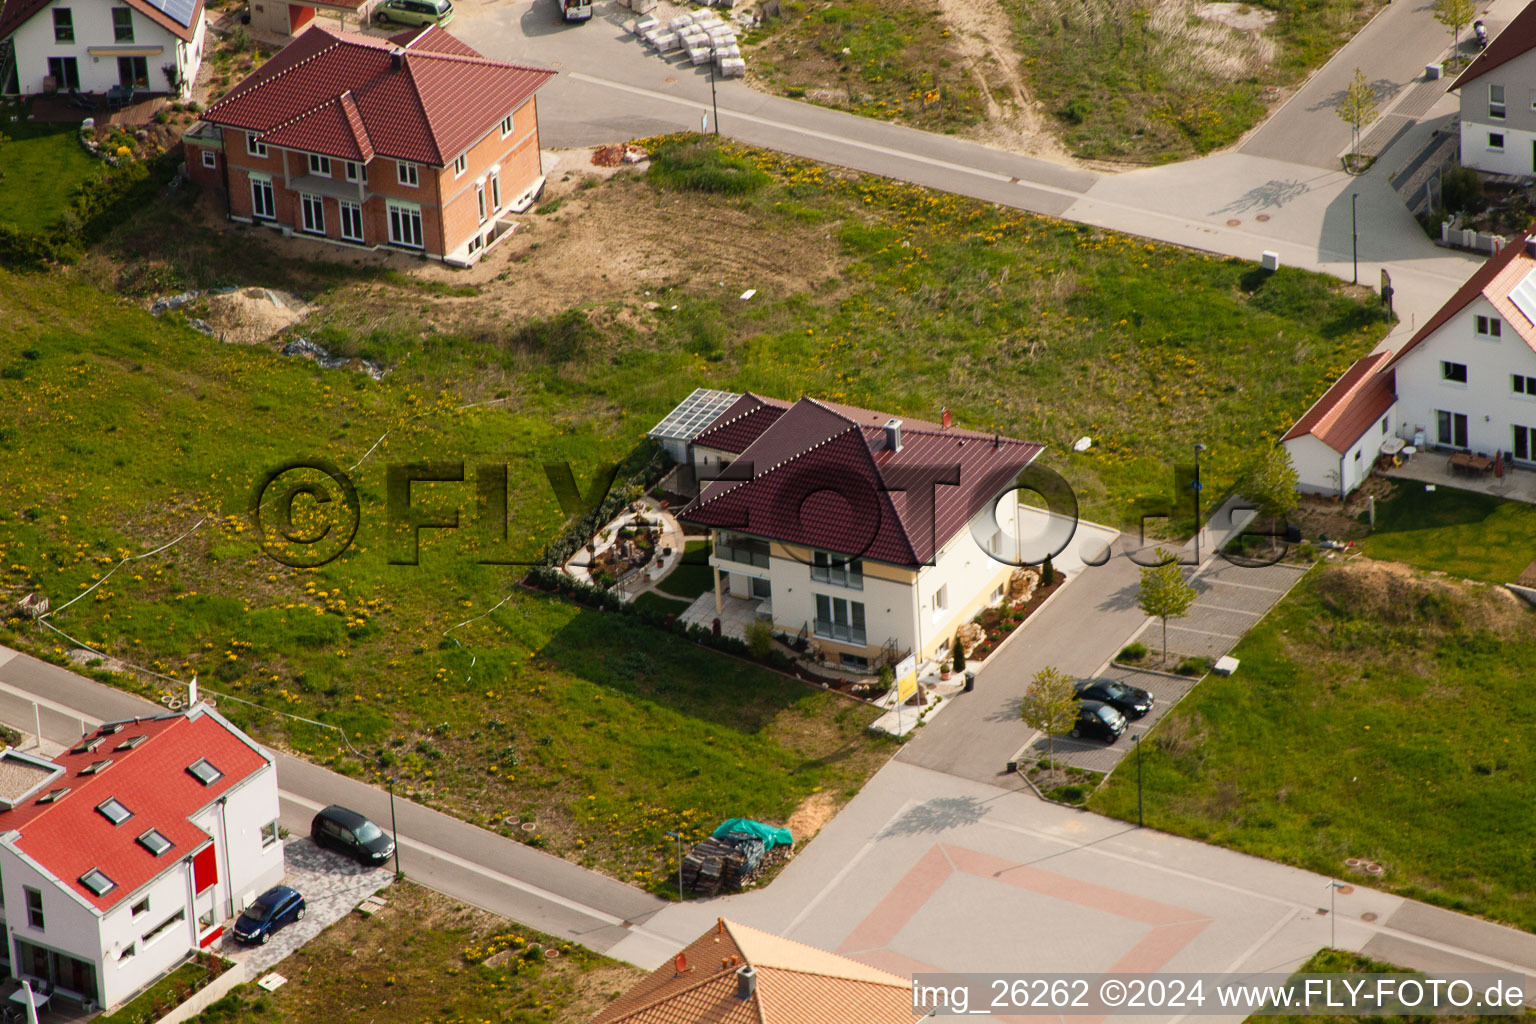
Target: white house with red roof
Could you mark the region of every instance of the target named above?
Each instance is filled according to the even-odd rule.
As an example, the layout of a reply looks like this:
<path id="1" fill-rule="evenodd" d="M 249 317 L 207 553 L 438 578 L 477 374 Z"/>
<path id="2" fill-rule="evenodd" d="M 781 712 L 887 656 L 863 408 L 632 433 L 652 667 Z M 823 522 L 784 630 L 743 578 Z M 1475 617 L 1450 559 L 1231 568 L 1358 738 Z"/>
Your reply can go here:
<path id="1" fill-rule="evenodd" d="M 0 917 L 11 974 L 50 984 L 57 996 L 90 1007 L 107 1007 L 122 1002 L 222 934 L 226 922 L 285 873 L 278 831 L 278 792 L 273 761 L 252 740 L 203 703 L 186 711 L 105 724 L 51 760 L 9 748 L 0 754 Z"/>
<path id="2" fill-rule="evenodd" d="M 1013 489 L 1019 475 L 1044 448 L 1038 444 L 955 427 L 947 422 L 933 423 L 807 398 L 791 403 L 746 393 L 694 428 L 686 445 L 702 490 L 677 518 L 712 531 L 716 615 L 730 599 L 757 602 L 756 614 L 787 634 L 807 633 L 838 666 L 858 672 L 913 654 L 920 662 L 948 651 L 957 629 L 980 610 L 1001 600 L 1010 575 L 1018 567 L 1027 526 Z M 657 427 L 670 435 L 688 418 L 687 401 Z M 720 405 L 719 393 L 707 392 L 706 404 Z"/>
<path id="3" fill-rule="evenodd" d="M 6 0 L 0 10 L 0 43 L 11 40 L 15 64 L 9 73 L 0 59 L 0 87 L 0 93 L 36 94 L 55 90 L 103 94 L 113 87 L 131 86 L 142 92 L 188 96 L 202 59 L 206 30 L 203 0 Z"/>
<path id="4" fill-rule="evenodd" d="M 1418 447 L 1491 456 L 1502 453 L 1506 462 L 1536 469 L 1536 239 L 1527 234 L 1515 239 L 1484 263 L 1463 285 L 1395 354 L 1373 353 L 1354 364 L 1285 436 L 1284 443 L 1297 469 L 1302 490 L 1345 495 L 1366 478 L 1389 435 Z"/>
<path id="5" fill-rule="evenodd" d="M 311 27 L 212 106 L 183 140 L 190 177 L 226 196 L 229 218 L 341 245 L 364 248 L 390 247 L 464 266 L 476 262 L 515 227 L 509 216 L 529 208 L 543 188 L 535 93 L 555 72 L 536 67 L 488 59 L 440 28 L 433 26 L 386 39 Z"/>
<path id="6" fill-rule="evenodd" d="M 1536 51 L 1536 4 L 1527 4 L 1472 62 L 1449 88 L 1460 97 L 1461 164 L 1491 173 L 1527 176 L 1536 174 Z"/>

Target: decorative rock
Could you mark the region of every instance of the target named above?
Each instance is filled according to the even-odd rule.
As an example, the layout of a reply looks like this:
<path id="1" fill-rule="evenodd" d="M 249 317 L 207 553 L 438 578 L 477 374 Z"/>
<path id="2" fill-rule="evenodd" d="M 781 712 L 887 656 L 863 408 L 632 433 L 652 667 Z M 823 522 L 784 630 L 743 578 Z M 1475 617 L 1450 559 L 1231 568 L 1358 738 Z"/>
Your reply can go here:
<path id="1" fill-rule="evenodd" d="M 968 622 L 957 628 L 957 636 L 962 644 L 967 656 L 981 643 L 985 640 L 985 631 L 978 623 Z"/>
<path id="2" fill-rule="evenodd" d="M 1012 604 L 1022 604 L 1030 599 L 1039 585 L 1040 573 L 1038 569 L 1027 566 L 1022 566 L 1014 569 L 1010 576 L 1008 584 L 1008 601 Z"/>

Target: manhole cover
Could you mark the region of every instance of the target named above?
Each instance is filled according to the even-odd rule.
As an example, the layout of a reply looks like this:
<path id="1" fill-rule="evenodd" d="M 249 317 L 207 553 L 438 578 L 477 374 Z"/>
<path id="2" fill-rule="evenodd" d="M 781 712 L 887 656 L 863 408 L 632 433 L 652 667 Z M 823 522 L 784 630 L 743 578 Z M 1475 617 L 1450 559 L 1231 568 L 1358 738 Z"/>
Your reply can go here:
<path id="1" fill-rule="evenodd" d="M 1344 884 L 1336 885 L 1336 890 L 1339 894 L 1344 895 L 1350 894 L 1354 891 L 1351 885 Z"/>
<path id="2" fill-rule="evenodd" d="M 1242 220 L 1234 218 L 1226 221 L 1227 226 L 1232 227 L 1240 226 Z"/>
<path id="3" fill-rule="evenodd" d="M 563 62 L 557 60 L 551 62 L 551 66 L 557 68 L 563 67 Z"/>
<path id="4" fill-rule="evenodd" d="M 1360 915 L 1360 920 L 1367 922 L 1373 922 L 1377 920 L 1378 916 L 1375 912 L 1367 912 Z"/>
<path id="5" fill-rule="evenodd" d="M 1267 214 L 1258 214 L 1255 219 L 1260 222 L 1266 222 L 1270 220 L 1270 216 Z"/>
<path id="6" fill-rule="evenodd" d="M 668 77 L 664 79 L 664 84 L 676 84 L 678 78 L 674 77 Z"/>

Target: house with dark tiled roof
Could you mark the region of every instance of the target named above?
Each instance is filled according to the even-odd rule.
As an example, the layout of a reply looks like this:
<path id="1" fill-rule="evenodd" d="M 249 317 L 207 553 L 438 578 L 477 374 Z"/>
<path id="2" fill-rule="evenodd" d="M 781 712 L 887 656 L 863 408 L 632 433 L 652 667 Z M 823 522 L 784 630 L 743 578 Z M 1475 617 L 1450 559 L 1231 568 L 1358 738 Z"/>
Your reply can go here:
<path id="1" fill-rule="evenodd" d="M 464 266 L 477 262 L 516 227 L 510 216 L 531 207 L 543 188 L 535 93 L 555 72 L 486 58 L 436 25 L 387 38 L 310 28 L 210 107 L 183 140 L 190 177 L 224 195 L 230 218 L 340 245 L 370 249 L 388 247 Z"/>
<path id="2" fill-rule="evenodd" d="M 909 1024 L 915 1019 L 911 981 L 847 958 L 720 918 L 717 924 L 666 964 L 613 1001 L 593 1019 L 592 1024 L 897 1024 Z"/>
<path id="3" fill-rule="evenodd" d="M 791 403 L 746 392 L 692 429 L 685 444 L 700 494 L 677 514 L 681 521 L 708 531 L 713 539 L 714 615 L 724 616 L 727 602 L 753 602 L 755 617 L 771 621 L 779 633 L 813 639 L 834 666 L 861 672 L 913 656 L 920 662 L 948 653 L 956 629 L 988 605 L 1000 600 L 1021 553 L 1021 512 L 1014 489 L 1017 478 L 1043 448 L 1037 444 L 953 426 L 947 412 L 938 423 L 807 398 Z M 686 402 L 660 425 L 687 421 Z M 708 402 L 720 406 L 719 393 L 708 393 Z"/>
<path id="4" fill-rule="evenodd" d="M 182 97 L 189 95 L 203 56 L 206 27 L 203 0 L 4 0 L 0 8 L 0 93 L 34 94 L 55 91 L 103 94 L 115 87 L 132 87 L 139 92 L 166 94 Z"/>
<path id="5" fill-rule="evenodd" d="M 204 703 L 187 711 L 109 723 L 85 734 L 77 744 L 51 759 L 9 748 L 0 753 L 0 901 L 9 973 L 48 985 L 55 997 L 88 1008 L 111 1007 L 127 999 L 221 936 L 228 921 L 284 875 L 284 859 L 278 831 L 278 792 L 273 761 L 255 743 Z"/>
<path id="6" fill-rule="evenodd" d="M 1536 4 L 1527 4 L 1506 27 L 1496 33 L 1489 44 L 1456 79 L 1449 89 L 1460 94 L 1461 164 L 1487 172 L 1525 176 L 1536 174 Z"/>
<path id="7" fill-rule="evenodd" d="M 1395 353 L 1374 353 L 1353 365 L 1283 438 L 1305 490 L 1343 495 L 1361 483 L 1386 443 L 1401 442 L 1419 449 L 1478 454 L 1491 458 L 1502 452 L 1504 463 L 1536 469 L 1536 239 L 1527 234 L 1515 238 L 1479 267 L 1447 302 Z"/>

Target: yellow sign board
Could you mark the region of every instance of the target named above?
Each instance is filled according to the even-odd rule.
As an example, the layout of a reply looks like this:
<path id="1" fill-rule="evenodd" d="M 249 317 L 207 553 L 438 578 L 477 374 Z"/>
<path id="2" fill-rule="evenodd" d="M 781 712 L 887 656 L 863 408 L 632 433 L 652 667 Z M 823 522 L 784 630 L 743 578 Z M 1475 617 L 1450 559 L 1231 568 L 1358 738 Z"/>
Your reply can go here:
<path id="1" fill-rule="evenodd" d="M 909 656 L 896 665 L 896 683 L 898 698 L 898 704 L 904 703 L 917 693 L 917 680 L 916 661 L 915 657 Z"/>

